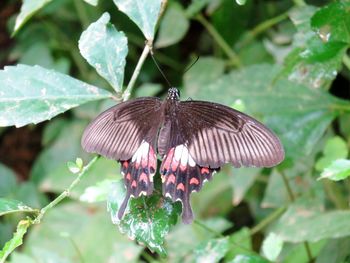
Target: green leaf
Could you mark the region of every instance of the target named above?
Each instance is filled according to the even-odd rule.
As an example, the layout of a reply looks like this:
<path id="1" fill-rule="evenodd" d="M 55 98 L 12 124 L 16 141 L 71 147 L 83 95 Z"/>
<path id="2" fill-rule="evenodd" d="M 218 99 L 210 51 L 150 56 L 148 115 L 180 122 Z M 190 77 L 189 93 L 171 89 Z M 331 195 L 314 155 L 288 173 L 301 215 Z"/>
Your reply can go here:
<path id="1" fill-rule="evenodd" d="M 140 29 L 143 33 L 146 39 L 150 41 L 153 41 L 155 33 L 155 27 L 159 17 L 161 8 L 162 0 L 151 0 L 147 1 L 139 0 L 113 0 L 113 1 L 120 11 L 126 14 Z"/>
<path id="2" fill-rule="evenodd" d="M 341 42 L 350 43 L 350 11 L 349 9 L 350 5 L 349 3 L 338 1 L 340 2 L 331 2 L 330 4 L 323 7 L 312 16 L 311 21 L 311 26 L 318 34 L 320 39 L 324 42 Z"/>
<path id="3" fill-rule="evenodd" d="M 0 199 L 0 216 L 2 216 L 6 214 L 21 212 L 32 213 L 36 213 L 39 211 L 24 204 L 20 201 L 11 199 L 1 198 Z"/>
<path id="4" fill-rule="evenodd" d="M 348 40 L 349 32 L 346 24 L 349 24 L 349 11 L 345 4 L 336 2 L 328 5 L 315 12 L 315 8 L 307 5 L 299 8 L 295 8 L 290 14 L 292 20 L 299 31 L 295 35 L 293 44 L 294 48 L 285 60 L 285 68 L 282 70 L 281 75 L 288 75 L 290 80 L 304 84 L 310 87 L 317 88 L 322 87 L 327 89 L 335 77 L 342 64 L 342 58 L 346 50 L 350 43 Z"/>
<path id="5" fill-rule="evenodd" d="M 161 22 L 157 39 L 155 45 L 158 48 L 166 47 L 177 43 L 184 37 L 187 32 L 189 28 L 189 22 L 187 18 L 184 10 L 182 6 L 175 2 L 173 4 L 169 5 L 163 18 Z M 173 26 L 176 25 L 176 27 Z"/>
<path id="6" fill-rule="evenodd" d="M 86 173 L 86 175 L 82 181 L 74 188 L 70 194 L 70 198 L 79 199 L 86 202 L 96 202 L 104 200 L 107 200 L 108 192 L 103 192 L 110 189 L 112 185 L 108 185 L 108 182 L 112 182 L 116 180 L 120 180 L 121 176 L 119 172 L 119 164 L 115 160 L 111 160 L 101 157 L 94 164 Z M 72 182 L 73 178 L 65 165 L 57 168 L 52 172 L 41 182 L 40 187 L 41 190 L 47 192 L 53 192 L 58 194 L 65 190 Z"/>
<path id="7" fill-rule="evenodd" d="M 109 82 L 116 92 L 120 92 L 123 86 L 124 72 L 126 61 L 125 59 L 128 52 L 127 39 L 123 32 L 118 32 L 114 26 L 110 23 L 110 16 L 108 13 L 104 13 L 98 20 L 90 25 L 82 34 L 79 41 L 79 46 L 80 52 L 90 65 L 94 67 L 99 74 Z"/>
<path id="8" fill-rule="evenodd" d="M 239 169 L 233 169 L 232 171 L 232 175 L 230 179 L 230 182 L 232 186 L 233 190 L 233 203 L 234 205 L 238 205 L 243 199 L 246 193 L 253 184 L 254 183 L 256 179 L 260 174 L 261 169 L 257 168 L 241 168 Z"/>
<path id="9" fill-rule="evenodd" d="M 253 255 L 249 255 L 239 254 L 241 255 L 237 255 L 232 261 L 228 261 L 228 263 L 266 263 L 270 262 L 261 257 Z"/>
<path id="10" fill-rule="evenodd" d="M 40 223 L 40 227 L 36 227 L 32 228 L 27 237 L 25 246 L 19 255 L 26 256 L 32 258 L 34 262 L 68 263 L 79 262 L 116 262 L 135 263 L 143 247 L 138 246 L 132 241 L 121 235 L 114 225 L 111 224 L 106 208 L 105 204 L 99 204 L 89 205 L 76 202 L 65 202 L 48 211 L 44 220 Z M 15 263 L 23 263 L 21 260 Z"/>
<path id="11" fill-rule="evenodd" d="M 72 172 L 74 174 L 76 174 L 80 172 L 80 168 L 76 165 L 76 163 L 69 161 L 68 163 L 67 161 L 67 166 L 71 173 Z"/>
<path id="12" fill-rule="evenodd" d="M 0 197 L 7 197 L 10 195 L 15 193 L 16 189 L 17 182 L 16 181 L 16 174 L 10 169 L 6 166 L 1 163 L 0 164 Z"/>
<path id="13" fill-rule="evenodd" d="M 223 237 L 225 238 L 212 239 L 201 244 L 194 251 L 196 259 L 196 262 L 219 262 L 225 255 L 228 252 L 229 248 L 229 241 L 228 237 Z"/>
<path id="14" fill-rule="evenodd" d="M 195 262 L 195 256 L 193 252 L 197 245 L 201 243 L 209 240 L 216 237 L 215 233 L 221 233 L 226 230 L 232 227 L 232 223 L 223 218 L 219 217 L 212 217 L 209 219 L 199 221 L 195 220 L 192 224 L 177 224 L 167 236 L 166 239 L 166 246 L 168 254 L 167 260 L 170 262 L 176 262 L 180 259 L 188 259 L 184 262 Z M 215 232 L 206 231 L 208 230 L 201 225 L 204 225 L 209 228 Z M 199 224 L 196 222 L 200 222 Z"/>
<path id="15" fill-rule="evenodd" d="M 117 224 L 121 232 L 127 234 L 132 239 L 134 239 L 140 243 L 145 244 L 151 251 L 155 251 L 164 257 L 167 254 L 163 245 L 164 239 L 171 227 L 176 224 L 177 218 L 181 211 L 179 202 L 174 203 L 164 197 L 159 192 L 158 194 L 154 193 L 149 197 L 131 198 L 127 208 L 123 217 L 120 221 L 117 215 L 118 210 L 124 198 L 126 193 L 122 180 L 117 183 L 113 184 L 111 193 L 108 202 L 108 208 L 111 214 L 113 223 Z"/>
<path id="16" fill-rule="evenodd" d="M 3 263 L 4 263 L 6 259 L 11 253 L 13 251 L 23 243 L 23 237 L 26 233 L 28 228 L 31 224 L 29 220 L 21 220 L 18 224 L 16 232 L 14 234 L 12 239 L 8 241 L 0 252 L 0 262 Z"/>
<path id="17" fill-rule="evenodd" d="M 283 246 L 283 241 L 279 236 L 272 232 L 270 232 L 266 238 L 264 240 L 262 245 L 262 249 L 263 253 L 266 257 L 268 259 L 271 261 L 275 261 L 280 253 L 281 253 Z"/>
<path id="18" fill-rule="evenodd" d="M 93 6 L 97 6 L 98 4 L 98 0 L 84 0 L 85 2 Z"/>
<path id="19" fill-rule="evenodd" d="M 30 123 L 38 123 L 51 118 L 72 108 L 87 102 L 105 98 L 111 97 L 110 93 L 106 91 L 90 85 L 63 74 L 37 66 L 16 65 L 18 66 L 8 66 L 0 71 L 0 112 L 2 112 L 0 119 L 0 126 L 7 126 L 16 125 L 16 127 L 20 127 Z"/>
<path id="20" fill-rule="evenodd" d="M 203 8 L 209 4 L 212 0 L 192 0 L 188 7 L 187 6 L 186 12 L 186 16 L 189 17 L 193 17 L 199 13 Z"/>
<path id="21" fill-rule="evenodd" d="M 286 156 L 297 158 L 308 155 L 321 137 L 328 126 L 338 113 L 335 108 L 350 107 L 347 102 L 336 98 L 321 90 L 310 89 L 302 85 L 298 85 L 284 79 L 272 82 L 280 68 L 270 65 L 265 64 L 251 66 L 239 71 L 234 71 L 202 86 L 198 90 L 194 90 L 193 99 L 201 99 L 206 100 L 209 98 L 213 101 L 231 106 L 237 98 L 246 106 L 247 112 L 257 119 L 261 115 L 265 116 L 264 123 L 279 135 L 285 148 Z M 194 80 L 196 76 L 192 76 Z"/>
<path id="22" fill-rule="evenodd" d="M 46 146 L 36 159 L 31 172 L 31 180 L 38 184 L 44 178 L 51 178 L 55 174 L 58 178 L 67 177 L 68 181 L 63 190 L 72 182 L 72 176 L 67 167 L 66 163 L 71 160 L 74 160 L 78 156 L 87 159 L 89 155 L 82 150 L 80 142 L 81 136 L 88 123 L 87 121 L 77 120 L 67 122 L 64 126 L 62 126 L 55 140 L 48 146 Z M 46 189 L 44 184 L 41 189 Z"/>
<path id="23" fill-rule="evenodd" d="M 229 238 L 230 248 L 226 256 L 225 257 L 225 262 L 232 260 L 238 255 L 242 254 L 243 253 L 247 253 L 247 251 L 252 251 L 253 254 L 251 238 L 251 233 L 249 228 L 244 227 L 238 231 L 233 233 Z"/>
<path id="24" fill-rule="evenodd" d="M 320 253 L 316 253 L 317 257 L 316 263 L 332 263 L 345 262 L 349 255 L 350 247 L 350 238 L 346 236 L 346 238 L 335 239 L 329 240 Z"/>
<path id="25" fill-rule="evenodd" d="M 328 238 L 338 238 L 348 236 L 350 236 L 350 226 L 349 221 L 350 215 L 350 211 L 341 211 L 321 212 L 320 209 L 312 209 L 309 204 L 303 204 L 295 203 L 288 208 L 288 209 L 274 226 L 273 225 L 272 231 L 278 235 L 283 241 L 297 243 L 307 241 L 314 242 Z"/>
<path id="26" fill-rule="evenodd" d="M 193 96 L 199 93 L 204 94 L 205 90 L 205 86 L 209 83 L 213 82 L 220 78 L 224 72 L 225 66 L 224 61 L 220 59 L 213 57 L 201 57 L 196 64 L 194 64 L 192 68 L 184 74 L 184 84 L 186 96 Z"/>
<path id="27" fill-rule="evenodd" d="M 110 191 L 111 187 L 116 181 L 116 180 L 105 179 L 105 180 L 98 182 L 93 186 L 90 186 L 85 189 L 83 194 L 79 197 L 80 201 L 91 203 L 105 201 L 108 199 L 108 195 Z"/>
<path id="28" fill-rule="evenodd" d="M 350 160 L 340 159 L 333 161 L 329 166 L 324 169 L 319 178 L 319 179 L 323 179 L 326 178 L 335 181 L 343 180 L 350 176 Z"/>
<path id="29" fill-rule="evenodd" d="M 16 19 L 16 21 L 13 34 L 16 34 L 21 27 L 39 10 L 45 6 L 47 4 L 53 0 L 35 0 L 37 1 L 29 0 L 23 0 L 23 4 L 22 4 L 20 12 Z"/>
<path id="30" fill-rule="evenodd" d="M 338 159 L 343 159 L 347 157 L 348 155 L 348 149 L 347 144 L 341 137 L 337 136 L 336 136 L 327 140 L 327 141 L 323 150 L 323 155 L 316 163 L 315 167 L 318 171 L 322 171 L 323 170 L 327 167 L 331 165 L 332 162 Z"/>

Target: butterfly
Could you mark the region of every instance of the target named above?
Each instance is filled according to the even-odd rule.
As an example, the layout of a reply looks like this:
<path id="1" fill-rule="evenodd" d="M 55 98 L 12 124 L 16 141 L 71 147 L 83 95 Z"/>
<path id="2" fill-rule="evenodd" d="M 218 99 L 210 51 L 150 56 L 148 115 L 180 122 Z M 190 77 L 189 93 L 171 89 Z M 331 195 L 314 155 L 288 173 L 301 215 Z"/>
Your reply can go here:
<path id="1" fill-rule="evenodd" d="M 160 168 L 163 195 L 170 198 L 173 202 L 182 201 L 182 218 L 184 223 L 191 223 L 193 219 L 193 214 L 190 203 L 190 193 L 200 191 L 204 182 L 211 180 L 212 176 L 224 163 L 230 163 L 235 167 L 247 166 L 262 167 L 271 167 L 280 163 L 284 158 L 284 149 L 278 137 L 269 129 L 260 122 L 245 114 L 226 106 L 212 102 L 191 100 L 180 101 L 180 94 L 177 88 L 172 87 L 168 91 L 167 98 L 163 101 L 156 97 L 142 97 L 117 104 L 99 115 L 90 123 L 83 133 L 82 146 L 85 151 L 102 155 L 120 162 L 126 190 L 126 196 L 118 212 L 118 218 L 122 219 L 130 197 L 150 196 L 154 189 L 154 176 L 157 170 L 157 153 L 162 160 Z"/>

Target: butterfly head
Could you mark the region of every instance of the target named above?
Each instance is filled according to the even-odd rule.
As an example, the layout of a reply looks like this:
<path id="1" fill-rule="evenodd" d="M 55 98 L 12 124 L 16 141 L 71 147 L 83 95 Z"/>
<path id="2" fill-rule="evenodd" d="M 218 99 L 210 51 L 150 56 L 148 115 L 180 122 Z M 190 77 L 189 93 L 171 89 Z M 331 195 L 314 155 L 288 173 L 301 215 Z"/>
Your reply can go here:
<path id="1" fill-rule="evenodd" d="M 173 87 L 172 87 L 168 90 L 168 94 L 167 99 L 174 100 L 179 100 L 180 96 L 180 92 L 177 88 Z"/>

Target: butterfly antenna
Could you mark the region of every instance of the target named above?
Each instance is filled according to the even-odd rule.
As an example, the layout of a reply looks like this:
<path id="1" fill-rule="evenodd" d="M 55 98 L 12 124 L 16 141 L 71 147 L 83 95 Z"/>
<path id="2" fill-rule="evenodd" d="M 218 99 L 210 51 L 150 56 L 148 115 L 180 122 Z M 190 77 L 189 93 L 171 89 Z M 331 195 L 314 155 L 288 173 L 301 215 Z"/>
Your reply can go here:
<path id="1" fill-rule="evenodd" d="M 190 69 L 196 64 L 200 57 L 198 55 L 194 62 L 191 63 L 184 72 L 185 73 Z"/>
<path id="2" fill-rule="evenodd" d="M 170 88 L 171 87 L 172 87 L 171 83 L 169 81 L 166 77 L 163 71 L 157 62 L 153 54 L 153 53 L 152 51 L 151 56 L 156 66 L 160 72 L 163 77 L 166 81 Z"/>

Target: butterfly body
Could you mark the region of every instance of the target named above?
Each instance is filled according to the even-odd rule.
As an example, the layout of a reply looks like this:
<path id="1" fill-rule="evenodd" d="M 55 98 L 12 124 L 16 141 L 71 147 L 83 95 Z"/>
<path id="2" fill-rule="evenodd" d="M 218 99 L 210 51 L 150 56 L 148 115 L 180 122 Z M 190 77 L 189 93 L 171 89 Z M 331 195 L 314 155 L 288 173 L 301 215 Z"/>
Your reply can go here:
<path id="1" fill-rule="evenodd" d="M 85 130 L 82 140 L 82 147 L 89 152 L 94 152 L 119 161 L 127 192 L 123 203 L 119 210 L 119 219 L 123 216 L 129 198 L 152 194 L 153 188 L 153 178 L 157 169 L 157 152 L 162 161 L 160 171 L 163 187 L 162 186 L 163 195 L 170 198 L 174 201 L 181 201 L 183 205 L 183 221 L 188 224 L 194 219 L 190 203 L 190 195 L 192 191 L 199 192 L 204 182 L 210 180 L 214 172 L 220 169 L 223 164 L 230 163 L 237 167 L 245 166 L 268 167 L 276 165 L 282 161 L 284 157 L 283 148 L 278 138 L 266 127 L 256 120 L 240 112 L 220 104 L 202 101 L 180 101 L 179 91 L 175 88 L 170 88 L 167 97 L 164 101 L 153 97 L 138 98 L 117 105 L 100 114 Z"/>

